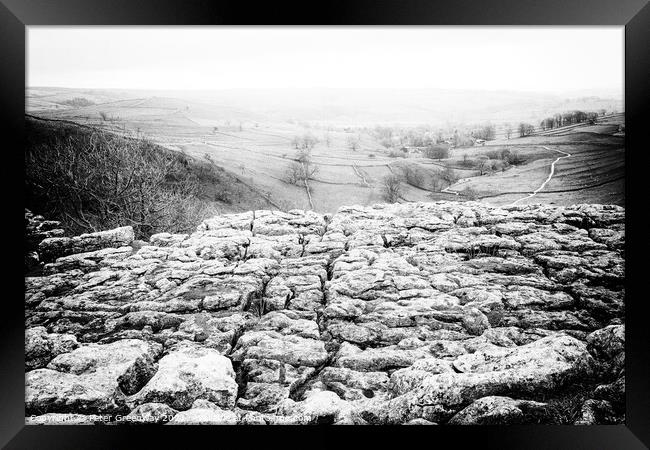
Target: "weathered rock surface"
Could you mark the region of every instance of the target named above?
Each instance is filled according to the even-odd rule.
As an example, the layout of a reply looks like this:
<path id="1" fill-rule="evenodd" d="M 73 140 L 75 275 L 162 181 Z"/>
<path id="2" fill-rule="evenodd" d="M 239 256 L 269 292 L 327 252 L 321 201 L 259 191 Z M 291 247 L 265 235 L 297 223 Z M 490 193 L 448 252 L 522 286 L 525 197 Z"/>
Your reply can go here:
<path id="1" fill-rule="evenodd" d="M 209 348 L 187 345 L 170 351 L 167 355 L 160 359 L 157 372 L 131 400 L 137 404 L 154 402 L 165 403 L 178 410 L 188 409 L 196 399 L 203 399 L 211 401 L 220 406 L 229 407 L 234 406 L 237 392 L 237 386 L 231 361 L 214 350 Z"/>
<path id="2" fill-rule="evenodd" d="M 81 253 L 98 250 L 106 248 L 119 247 L 131 244 L 134 239 L 134 232 L 132 227 L 127 226 L 112 230 L 83 234 L 79 236 L 69 237 L 49 237 L 43 240 L 39 244 L 39 255 L 43 261 L 47 262 L 55 259 L 61 257 L 76 253 Z"/>
<path id="3" fill-rule="evenodd" d="M 68 353 L 61 354 L 52 359 L 46 368 L 33 370 L 26 373 L 26 412 L 55 412 L 68 413 L 72 412 L 100 414 L 125 411 L 126 405 L 126 396 L 139 390 L 156 371 L 155 360 L 162 350 L 161 344 L 132 339 L 122 339 L 109 344 L 90 344 L 82 346 Z"/>
<path id="4" fill-rule="evenodd" d="M 38 269 L 42 262 L 41 261 L 38 252 L 40 242 L 48 238 L 61 237 L 65 234 L 63 229 L 60 228 L 60 222 L 47 220 L 42 216 L 33 214 L 32 212 L 26 209 L 25 212 L 25 260 L 24 269 L 26 273 Z"/>
<path id="5" fill-rule="evenodd" d="M 459 356 L 452 362 L 454 372 L 435 373 L 438 367 L 427 376 L 420 379 L 418 372 L 413 374 L 416 378 L 416 383 L 406 384 L 406 389 L 396 390 L 398 396 L 387 401 L 369 402 L 363 411 L 362 418 L 373 423 L 401 423 L 404 417 L 411 419 L 420 418 L 436 422 L 448 420 L 452 414 L 473 401 L 485 396 L 513 394 L 542 394 L 558 390 L 577 379 L 591 375 L 594 362 L 584 343 L 563 333 L 513 348 L 493 346 L 485 350 Z"/>
<path id="6" fill-rule="evenodd" d="M 136 407 L 126 416 L 125 421 L 133 423 L 165 423 L 171 420 L 171 419 L 179 412 L 167 405 L 162 403 L 145 403 Z"/>
<path id="7" fill-rule="evenodd" d="M 73 350 L 79 346 L 75 335 L 55 334 L 57 333 L 48 334 L 45 327 L 34 327 L 26 330 L 25 335 L 25 365 L 28 370 L 45 367 L 53 358 L 61 354 L 69 352 Z"/>
<path id="8" fill-rule="evenodd" d="M 129 423 L 212 424 L 374 424 L 482 424 L 544 421 L 553 399 L 562 399 L 575 381 L 590 385 L 588 402 L 575 405 L 581 423 L 619 423 L 624 406 L 624 208 L 606 205 L 489 207 L 479 203 L 436 202 L 340 208 L 334 216 L 294 210 L 286 212 L 259 211 L 221 216 L 204 221 L 192 235 L 159 234 L 136 246 L 130 227 L 73 237 L 58 236 L 55 223 L 25 217 L 38 239 L 36 259 L 47 263 L 39 276 L 25 277 L 26 331 L 26 405 L 30 423 L 48 423 L 57 419 L 89 423 L 93 414 L 121 415 Z"/>
<path id="9" fill-rule="evenodd" d="M 525 423 L 530 416 L 534 416 L 537 411 L 541 411 L 546 406 L 544 403 L 522 400 L 517 400 L 507 397 L 492 396 L 490 397 L 484 397 L 475 401 L 452 417 L 448 423 L 454 425 L 505 425 Z"/>

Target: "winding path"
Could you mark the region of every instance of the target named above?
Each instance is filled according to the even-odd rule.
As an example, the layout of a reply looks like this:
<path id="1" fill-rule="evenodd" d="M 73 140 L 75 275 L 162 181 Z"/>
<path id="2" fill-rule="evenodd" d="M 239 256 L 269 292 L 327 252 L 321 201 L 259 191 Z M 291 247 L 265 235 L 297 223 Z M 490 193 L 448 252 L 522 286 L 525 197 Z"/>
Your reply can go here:
<path id="1" fill-rule="evenodd" d="M 526 199 L 531 198 L 541 191 L 551 179 L 554 174 L 555 164 L 562 159 L 572 156 L 571 154 L 560 150 L 555 149 L 551 149 L 545 146 L 541 146 L 547 150 L 552 150 L 563 154 L 564 155 L 557 158 L 551 165 L 551 170 L 546 180 L 542 183 L 540 187 L 533 192 L 527 196 L 519 199 L 511 203 L 510 206 L 514 205 L 521 201 Z"/>

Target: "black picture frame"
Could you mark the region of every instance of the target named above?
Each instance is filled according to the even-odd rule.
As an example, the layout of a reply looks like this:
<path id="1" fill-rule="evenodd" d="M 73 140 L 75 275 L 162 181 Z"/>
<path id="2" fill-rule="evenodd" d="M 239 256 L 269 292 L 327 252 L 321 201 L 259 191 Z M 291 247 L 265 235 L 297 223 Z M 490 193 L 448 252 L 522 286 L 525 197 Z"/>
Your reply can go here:
<path id="1" fill-rule="evenodd" d="M 417 434 L 423 444 L 441 445 L 446 440 L 456 447 L 471 444 L 489 448 L 569 448 L 638 449 L 650 446 L 650 361 L 648 316 L 644 314 L 645 266 L 650 245 L 645 233 L 648 223 L 645 218 L 647 188 L 641 182 L 648 169 L 648 105 L 650 86 L 650 6 L 646 0 L 461 0 L 444 2 L 421 0 L 398 1 L 344 0 L 317 2 L 262 2 L 186 0 L 0 0 L 0 38 L 2 70 L 0 113 L 5 146 L 1 168 L 10 219 L 4 222 L 6 242 L 16 241 L 10 236 L 22 236 L 22 198 L 16 194 L 24 164 L 20 151 L 24 144 L 25 80 L 25 53 L 26 25 L 417 25 L 511 25 L 530 26 L 553 25 L 625 25 L 626 195 L 626 424 L 609 426 L 407 427 L 290 427 L 256 427 L 251 434 L 246 428 L 219 427 L 85 426 L 24 426 L 24 330 L 23 277 L 20 265 L 11 263 L 22 258 L 22 248 L 17 246 L 4 257 L 14 271 L 6 271 L 2 309 L 0 382 L 0 445 L 13 449 L 38 448 L 122 448 L 142 437 L 153 447 L 162 444 L 196 446 L 201 438 L 214 445 L 225 444 L 224 432 L 245 445 L 252 445 L 252 437 L 267 439 L 272 434 L 278 442 L 309 445 L 313 442 L 336 445 L 352 434 L 384 440 L 392 436 L 407 444 L 420 445 L 401 434 Z"/>

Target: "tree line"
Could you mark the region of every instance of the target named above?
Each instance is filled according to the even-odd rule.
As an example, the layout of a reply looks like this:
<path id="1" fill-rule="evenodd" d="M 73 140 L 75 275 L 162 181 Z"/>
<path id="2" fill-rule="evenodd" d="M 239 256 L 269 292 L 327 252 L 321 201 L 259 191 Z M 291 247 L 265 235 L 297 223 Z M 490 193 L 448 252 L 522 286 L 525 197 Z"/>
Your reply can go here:
<path id="1" fill-rule="evenodd" d="M 605 108 L 595 112 L 588 112 L 577 110 L 560 113 L 547 117 L 540 122 L 540 129 L 545 130 L 552 129 L 575 124 L 587 122 L 588 123 L 596 123 L 599 116 L 604 116 L 606 112 Z"/>

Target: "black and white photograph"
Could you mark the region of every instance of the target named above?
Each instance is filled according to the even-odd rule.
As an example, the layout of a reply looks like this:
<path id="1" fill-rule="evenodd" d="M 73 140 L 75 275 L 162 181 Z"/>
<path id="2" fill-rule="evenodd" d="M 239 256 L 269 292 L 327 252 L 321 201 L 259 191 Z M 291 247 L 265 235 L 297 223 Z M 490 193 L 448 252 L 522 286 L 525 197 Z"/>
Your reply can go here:
<path id="1" fill-rule="evenodd" d="M 621 26 L 86 26 L 29 25 L 25 33 L 24 261 L 25 424 L 29 425 L 522 425 L 621 425 L 626 423 L 625 322 L 626 157 L 625 28 Z"/>

